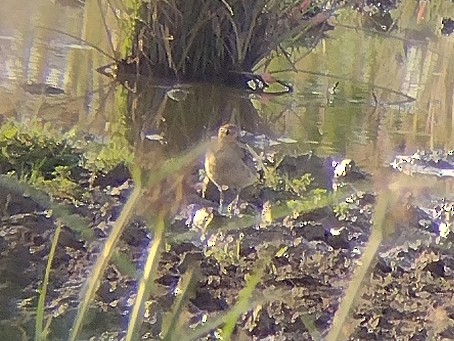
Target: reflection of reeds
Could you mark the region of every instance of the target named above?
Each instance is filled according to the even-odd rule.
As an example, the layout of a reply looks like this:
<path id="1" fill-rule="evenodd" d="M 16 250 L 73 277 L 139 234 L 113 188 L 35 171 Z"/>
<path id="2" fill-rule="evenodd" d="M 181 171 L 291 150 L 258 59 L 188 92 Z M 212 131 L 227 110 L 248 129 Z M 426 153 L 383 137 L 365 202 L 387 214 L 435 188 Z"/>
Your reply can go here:
<path id="1" fill-rule="evenodd" d="M 242 0 L 219 1 L 203 0 L 173 0 L 169 1 L 153 1 L 142 8 L 141 15 L 143 22 L 137 25 L 136 40 L 130 60 L 135 59 L 132 63 L 125 62 L 120 64 L 120 73 L 128 70 L 128 66 L 134 65 L 130 71 L 161 77 L 173 77 L 190 80 L 210 80 L 226 82 L 239 73 L 251 71 L 256 64 L 285 41 L 303 40 L 301 36 L 312 28 L 325 22 L 329 15 L 321 17 L 319 8 L 310 7 L 310 2 L 293 1 L 283 1 L 261 0 L 256 1 Z"/>
<path id="2" fill-rule="evenodd" d="M 184 152 L 196 142 L 215 134 L 218 127 L 227 122 L 232 122 L 240 126 L 243 130 L 263 133 L 268 129 L 249 99 L 237 92 L 222 86 L 212 85 L 204 83 L 191 86 L 185 99 L 178 101 L 169 98 L 167 89 L 143 84 L 142 80 L 136 84 L 141 90 L 138 94 L 129 93 L 127 101 L 129 107 L 127 124 L 130 129 L 130 138 L 131 143 L 137 144 L 139 140 L 144 140 L 140 143 L 152 145 L 160 143 L 149 140 L 145 135 L 155 133 L 162 135 L 162 142 L 163 156 Z"/>

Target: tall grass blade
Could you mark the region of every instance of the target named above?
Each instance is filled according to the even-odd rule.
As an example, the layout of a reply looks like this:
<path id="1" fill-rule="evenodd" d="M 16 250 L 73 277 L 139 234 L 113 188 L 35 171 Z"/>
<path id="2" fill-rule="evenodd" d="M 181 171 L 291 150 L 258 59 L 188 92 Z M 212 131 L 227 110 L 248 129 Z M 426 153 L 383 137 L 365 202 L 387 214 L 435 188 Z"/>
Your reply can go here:
<path id="1" fill-rule="evenodd" d="M 140 329 L 143 319 L 145 303 L 148 298 L 155 280 L 156 278 L 156 272 L 160 258 L 165 226 L 164 217 L 159 216 L 154 231 L 153 244 L 151 248 L 146 261 L 142 278 L 140 280 L 137 294 L 133 308 L 131 313 L 126 337 L 126 341 L 131 341 L 140 340 Z"/>
<path id="2" fill-rule="evenodd" d="M 88 310 L 91 301 L 93 300 L 101 278 L 110 260 L 114 253 L 116 245 L 125 227 L 134 211 L 134 208 L 141 197 L 142 191 L 143 191 L 141 186 L 136 186 L 131 194 L 122 211 L 109 236 L 104 245 L 104 247 L 97 259 L 90 276 L 86 284 L 85 292 L 83 294 L 83 298 L 79 304 L 75 321 L 72 327 L 69 339 L 71 341 L 76 341 L 82 327 L 84 318 Z"/>
<path id="3" fill-rule="evenodd" d="M 168 160 L 164 162 L 160 169 L 153 175 L 147 183 L 147 187 L 151 188 L 152 187 L 158 184 L 170 175 L 174 174 L 179 171 L 187 167 L 195 160 L 205 153 L 208 146 L 213 142 L 208 142 L 199 145 L 194 148 L 190 151 L 174 158 Z"/>
<path id="4" fill-rule="evenodd" d="M 224 327 L 222 331 L 223 340 L 230 340 L 235 326 L 237 321 L 241 315 L 241 314 L 250 309 L 252 309 L 251 304 L 251 298 L 253 294 L 256 287 L 260 281 L 264 273 L 265 265 L 269 262 L 261 261 L 256 271 L 248 278 L 246 286 L 240 291 L 238 301 L 225 317 L 226 322 Z"/>
<path id="5" fill-rule="evenodd" d="M 46 324 L 46 328 L 43 328 L 44 314 L 47 291 L 52 264 L 56 251 L 60 234 L 62 229 L 62 224 L 58 221 L 57 224 L 52 242 L 50 251 L 48 257 L 45 273 L 42 286 L 40 291 L 37 309 L 37 313 L 35 325 L 35 341 L 46 340 L 46 335 L 48 330 L 49 324 Z"/>
<path id="6" fill-rule="evenodd" d="M 37 25 L 34 27 L 38 28 L 58 33 L 71 38 L 86 45 L 95 50 L 104 56 L 116 62 L 118 62 L 118 61 L 114 56 L 110 55 L 95 45 L 79 37 L 63 31 L 57 29 L 45 27 L 43 26 Z"/>
<path id="7" fill-rule="evenodd" d="M 301 214 L 313 211 L 313 210 L 336 204 L 351 193 L 351 191 L 344 188 L 338 190 L 336 193 L 323 195 L 316 199 L 312 198 L 310 194 L 300 200 L 292 200 L 272 207 L 272 219 L 275 220 L 283 218 L 291 214 L 296 210 Z M 208 232 L 213 233 L 221 231 L 226 232 L 239 230 L 248 228 L 256 224 L 261 220 L 259 216 L 245 214 L 240 217 L 231 217 L 227 223 L 223 222 L 219 224 L 215 221 L 208 226 Z M 171 244 L 176 244 L 197 238 L 199 232 L 195 231 L 189 231 L 184 233 L 172 234 L 169 233 L 167 241 Z"/>
<path id="8" fill-rule="evenodd" d="M 131 278 L 138 279 L 139 275 L 137 269 L 134 264 L 128 256 L 124 253 L 117 250 L 112 257 L 112 263 L 115 264 L 118 269 L 121 273 L 131 277 Z"/>
<path id="9" fill-rule="evenodd" d="M 69 209 L 64 205 L 51 200 L 48 194 L 40 190 L 35 189 L 30 185 L 11 176 L 4 175 L 0 175 L 0 185 L 1 187 L 17 193 L 25 194 L 42 207 L 48 208 L 52 213 L 52 217 L 60 220 L 65 225 L 69 227 L 74 231 L 78 232 L 86 240 L 92 240 L 94 235 L 92 230 L 88 228 L 88 221 L 79 215 L 71 213 Z"/>
<path id="10" fill-rule="evenodd" d="M 343 334 L 343 328 L 349 315 L 353 308 L 364 279 L 374 261 L 375 256 L 382 241 L 385 223 L 389 223 L 386 217 L 388 207 L 392 206 L 395 201 L 395 196 L 390 191 L 385 191 L 379 195 L 374 218 L 374 222 L 372 232 L 366 247 L 364 253 L 359 261 L 359 265 L 356 269 L 349 284 L 344 297 L 334 317 L 332 326 L 326 338 L 327 341 L 347 340 L 348 335 Z"/>
<path id="11" fill-rule="evenodd" d="M 322 336 L 320 332 L 318 330 L 315 324 L 315 318 L 313 315 L 307 314 L 303 314 L 300 319 L 308 331 L 313 340 L 317 341 L 322 340 Z"/>
<path id="12" fill-rule="evenodd" d="M 232 7 L 228 4 L 229 3 L 225 0 L 219 0 L 222 2 L 229 12 L 229 13 L 233 18 L 234 14 Z"/>
<path id="13" fill-rule="evenodd" d="M 186 329 L 184 333 L 178 338 L 173 338 L 173 340 L 178 340 L 178 339 L 187 341 L 198 340 L 206 336 L 206 334 L 224 324 L 227 323 L 230 318 L 230 310 L 229 312 L 222 314 L 214 319 L 205 323 L 199 327 L 194 330 Z M 278 290 L 274 290 L 272 291 L 268 291 L 264 293 L 257 298 L 250 300 L 247 305 L 241 306 L 237 306 L 237 310 L 234 314 L 243 313 L 254 308 L 259 305 L 263 305 L 269 302 L 276 300 L 283 300 L 285 296 L 289 295 L 291 293 Z M 239 308 L 242 308 L 241 312 Z"/>
<path id="14" fill-rule="evenodd" d="M 84 318 L 88 310 L 90 302 L 93 300 L 100 281 L 101 277 L 107 266 L 109 261 L 115 253 L 115 247 L 122 233 L 139 202 L 145 190 L 141 184 L 143 172 L 133 169 L 133 178 L 139 181 L 130 196 L 104 245 L 103 250 L 96 261 L 91 274 L 86 284 L 85 290 L 82 294 L 83 298 L 79 304 L 77 315 L 70 334 L 69 341 L 76 341 L 82 327 Z M 170 160 L 164 163 L 161 168 L 146 181 L 147 188 L 152 188 L 157 185 L 168 176 L 186 167 L 203 154 L 207 148 L 207 144 L 201 144 L 190 151 L 179 157 Z"/>
<path id="15" fill-rule="evenodd" d="M 181 314 L 182 310 L 188 301 L 192 292 L 193 287 L 195 283 L 194 269 L 190 269 L 183 277 L 179 286 L 179 290 L 181 291 L 178 295 L 176 301 L 172 305 L 172 309 L 171 311 L 164 321 L 161 334 L 162 334 L 162 340 L 166 341 L 170 341 L 176 339 L 174 335 L 178 335 L 179 331 L 175 331 L 182 327 L 178 324 L 181 323 Z"/>

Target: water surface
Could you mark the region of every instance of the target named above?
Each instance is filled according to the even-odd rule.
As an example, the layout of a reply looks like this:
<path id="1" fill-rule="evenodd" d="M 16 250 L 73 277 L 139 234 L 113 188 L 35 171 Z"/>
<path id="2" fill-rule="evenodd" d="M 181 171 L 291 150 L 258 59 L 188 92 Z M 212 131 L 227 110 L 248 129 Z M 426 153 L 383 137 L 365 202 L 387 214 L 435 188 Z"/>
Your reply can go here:
<path id="1" fill-rule="evenodd" d="M 113 57 L 120 34 L 116 18 L 122 7 L 116 13 L 105 3 L 101 11 L 96 2 L 39 0 L 34 2 L 5 0 L 0 11 L 0 51 L 3 62 L 0 66 L 0 94 L 2 115 L 23 122 L 38 121 L 64 131 L 75 130 L 82 135 L 89 134 L 102 141 L 107 141 L 121 130 L 133 129 L 127 135 L 136 137 L 157 134 L 166 139 L 168 152 L 182 151 L 214 132 L 221 123 L 232 120 L 253 133 L 264 133 L 273 138 L 284 137 L 297 141 L 282 147 L 286 153 L 297 154 L 313 151 L 320 155 L 351 158 L 371 174 L 381 173 L 396 154 L 411 154 L 420 149 L 452 149 L 454 57 L 453 38 L 441 35 L 440 24 L 443 17 L 453 14 L 453 5 L 446 4 L 440 8 L 433 8 L 425 18 L 418 14 L 418 9 L 392 12 L 392 16 L 401 18 L 396 24 L 377 29 L 380 25 L 371 25 L 369 15 L 343 9 L 332 21 L 335 29 L 309 53 L 306 48 L 292 53 L 293 65 L 284 56 L 277 56 L 266 69 L 258 68 L 257 72 L 266 72 L 294 86 L 294 93 L 285 96 L 254 95 L 206 84 L 185 85 L 186 95 L 176 101 L 165 94 L 172 86 L 146 86 L 149 82 L 145 79 L 136 92 L 127 90 L 94 70 L 113 61 L 89 45 L 98 47 Z M 59 94 L 36 93 L 36 87 L 43 84 L 62 90 Z M 337 82 L 336 92 L 330 91 Z"/>

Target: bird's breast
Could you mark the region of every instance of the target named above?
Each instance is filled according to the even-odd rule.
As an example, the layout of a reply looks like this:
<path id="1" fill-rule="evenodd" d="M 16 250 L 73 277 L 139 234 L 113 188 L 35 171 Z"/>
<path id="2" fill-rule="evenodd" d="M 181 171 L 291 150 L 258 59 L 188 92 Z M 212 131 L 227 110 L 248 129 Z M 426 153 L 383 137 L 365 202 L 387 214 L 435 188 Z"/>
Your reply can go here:
<path id="1" fill-rule="evenodd" d="M 205 169 L 208 177 L 212 181 L 219 187 L 224 186 L 240 189 L 252 184 L 255 180 L 254 173 L 243 161 L 244 152 L 239 148 L 234 148 L 230 146 L 220 146 L 219 148 L 209 151 L 206 156 L 205 163 Z"/>

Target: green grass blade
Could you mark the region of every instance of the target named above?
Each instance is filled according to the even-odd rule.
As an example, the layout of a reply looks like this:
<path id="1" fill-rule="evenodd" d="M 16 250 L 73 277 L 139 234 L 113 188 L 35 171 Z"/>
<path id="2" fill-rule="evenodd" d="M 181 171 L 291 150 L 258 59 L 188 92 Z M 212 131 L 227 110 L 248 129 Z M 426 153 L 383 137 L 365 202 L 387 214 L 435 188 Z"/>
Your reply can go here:
<path id="1" fill-rule="evenodd" d="M 126 254 L 117 250 L 112 257 L 112 262 L 118 269 L 121 273 L 131 277 L 131 278 L 138 279 L 139 275 L 137 269 L 134 264 Z"/>
<path id="2" fill-rule="evenodd" d="M 355 271 L 350 282 L 343 299 L 334 317 L 332 326 L 326 338 L 327 341 L 334 341 L 347 339 L 349 335 L 344 335 L 343 329 L 350 313 L 353 308 L 365 278 L 375 258 L 375 256 L 382 241 L 385 224 L 389 223 L 386 218 L 387 211 L 388 207 L 392 207 L 396 201 L 396 197 L 391 191 L 383 191 L 378 198 L 374 219 L 373 229 L 364 253 L 359 261 L 359 265 Z"/>
<path id="3" fill-rule="evenodd" d="M 175 331 L 177 327 L 181 327 L 177 324 L 179 324 L 182 310 L 188 301 L 195 283 L 194 269 L 190 269 L 184 276 L 179 287 L 180 291 L 181 291 L 177 297 L 176 301 L 173 303 L 171 312 L 166 318 L 163 323 L 162 333 L 162 340 L 166 341 L 170 341 L 176 339 L 174 335 L 179 333 Z"/>
<path id="4" fill-rule="evenodd" d="M 25 194 L 38 204 L 52 211 L 52 216 L 60 220 L 65 225 L 69 227 L 74 231 L 78 232 L 86 240 L 92 240 L 94 235 L 92 230 L 88 228 L 88 220 L 76 214 L 71 213 L 69 209 L 63 204 L 52 201 L 48 194 L 40 190 L 34 188 L 28 184 L 18 180 L 12 176 L 2 175 L 0 177 L 0 186 L 16 193 Z"/>
<path id="5" fill-rule="evenodd" d="M 59 238 L 62 228 L 62 224 L 58 221 L 55 231 L 50 250 L 48 257 L 45 273 L 42 286 L 40 290 L 39 298 L 38 302 L 36 319 L 35 326 L 35 341 L 40 341 L 46 339 L 46 330 L 48 330 L 48 323 L 46 328 L 43 328 L 44 314 L 47 291 L 51 269 L 53 260 L 55 255 L 58 242 Z"/>
<path id="6" fill-rule="evenodd" d="M 188 328 L 184 332 L 179 335 L 179 338 L 173 338 L 173 340 L 183 340 L 187 341 L 198 340 L 205 336 L 211 331 L 228 322 L 229 318 L 231 318 L 229 310 L 229 312 L 222 314 L 210 321 L 210 320 L 205 323 L 201 326 L 193 330 Z M 274 290 L 263 293 L 259 297 L 249 301 L 248 305 L 242 306 L 237 306 L 238 309 L 235 314 L 248 312 L 247 311 L 254 308 L 259 305 L 263 305 L 274 300 L 283 300 L 285 296 L 289 296 L 289 292 L 285 292 L 278 290 Z M 243 310 L 239 311 L 241 307 Z"/>
<path id="7" fill-rule="evenodd" d="M 256 287 L 260 281 L 264 273 L 266 261 L 261 261 L 256 271 L 247 279 L 247 283 L 245 287 L 240 291 L 238 300 L 234 307 L 228 313 L 225 318 L 226 322 L 224 327 L 222 333 L 223 340 L 230 340 L 236 324 L 241 314 L 250 309 L 252 309 L 251 304 L 251 298 L 253 294 Z"/>
<path id="8" fill-rule="evenodd" d="M 131 194 L 122 211 L 109 236 L 104 245 L 104 247 L 101 253 L 98 257 L 88 280 L 82 300 L 79 305 L 75 321 L 72 327 L 69 339 L 71 341 L 76 341 L 82 327 L 84 318 L 88 310 L 90 303 L 94 297 L 102 275 L 107 267 L 109 261 L 114 253 L 116 245 L 137 204 L 141 197 L 142 193 L 142 189 L 140 186 L 136 186 Z"/>
<path id="9" fill-rule="evenodd" d="M 286 217 L 296 210 L 301 214 L 313 211 L 313 210 L 336 204 L 340 201 L 342 201 L 344 197 L 349 195 L 350 191 L 342 189 L 332 194 L 326 194 L 319 197 L 309 194 L 300 200 L 291 200 L 272 207 L 272 219 L 277 220 Z M 255 225 L 260 221 L 260 217 L 246 214 L 240 217 L 235 217 L 229 218 L 228 223 L 222 220 L 218 222 L 214 220 L 208 227 L 208 232 L 213 233 L 221 231 L 226 232 L 239 230 L 248 228 Z M 197 238 L 200 232 L 196 231 L 189 231 L 187 232 L 175 234 L 169 233 L 167 241 L 171 244 L 176 244 Z"/>
<path id="10" fill-rule="evenodd" d="M 154 231 L 153 244 L 148 255 L 145 266 L 143 275 L 140 281 L 137 294 L 133 308 L 131 313 L 126 337 L 126 341 L 131 341 L 140 340 L 140 327 L 143 320 L 145 302 L 148 298 L 155 280 L 156 278 L 156 272 L 160 258 L 165 228 L 164 217 L 159 217 Z"/>
<path id="11" fill-rule="evenodd" d="M 307 314 L 303 314 L 300 318 L 302 322 L 308 331 L 310 335 L 314 341 L 322 340 L 322 336 L 320 332 L 318 330 L 315 324 L 315 318 L 313 315 Z"/>
<path id="12" fill-rule="evenodd" d="M 103 250 L 97 259 L 86 285 L 83 299 L 79 304 L 77 315 L 70 334 L 69 341 L 76 341 L 82 327 L 84 318 L 88 310 L 90 302 L 93 300 L 101 278 L 107 266 L 109 261 L 115 253 L 115 247 L 122 233 L 142 196 L 144 190 L 140 183 L 143 174 L 137 174 L 142 173 L 133 169 L 132 173 L 137 175 L 132 177 L 138 179 L 139 183 L 135 187 L 124 207 L 109 236 L 104 245 Z M 208 144 L 201 144 L 182 156 L 172 159 L 164 163 L 157 173 L 145 181 L 147 188 L 151 188 L 158 184 L 168 176 L 185 168 L 204 153 Z M 133 322 L 132 326 L 136 325 L 136 320 L 129 320 Z M 140 312 L 136 310 L 136 315 Z M 156 233 L 161 232 L 157 230 Z"/>

